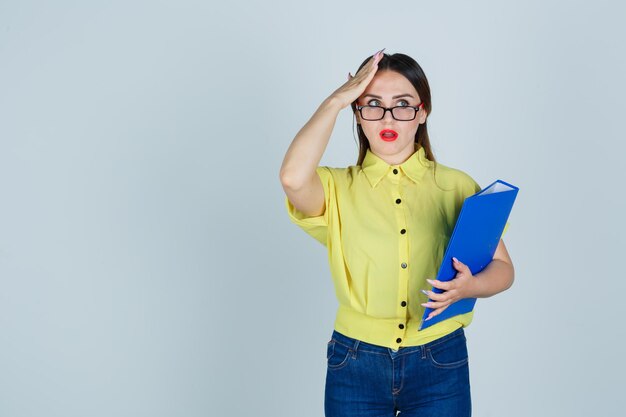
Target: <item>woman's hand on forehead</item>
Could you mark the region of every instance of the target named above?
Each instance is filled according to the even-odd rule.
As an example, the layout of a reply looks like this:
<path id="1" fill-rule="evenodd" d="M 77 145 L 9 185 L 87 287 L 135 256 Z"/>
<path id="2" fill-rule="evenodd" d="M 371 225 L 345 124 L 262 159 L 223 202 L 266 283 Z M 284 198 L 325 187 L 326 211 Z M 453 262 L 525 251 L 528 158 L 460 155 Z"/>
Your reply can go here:
<path id="1" fill-rule="evenodd" d="M 349 72 L 348 76 L 348 80 L 340 87 L 332 93 L 330 97 L 338 102 L 342 109 L 346 107 L 359 98 L 363 93 L 374 77 L 378 68 L 378 64 L 383 56 L 383 49 L 372 56 L 366 65 L 364 65 L 353 77 Z"/>

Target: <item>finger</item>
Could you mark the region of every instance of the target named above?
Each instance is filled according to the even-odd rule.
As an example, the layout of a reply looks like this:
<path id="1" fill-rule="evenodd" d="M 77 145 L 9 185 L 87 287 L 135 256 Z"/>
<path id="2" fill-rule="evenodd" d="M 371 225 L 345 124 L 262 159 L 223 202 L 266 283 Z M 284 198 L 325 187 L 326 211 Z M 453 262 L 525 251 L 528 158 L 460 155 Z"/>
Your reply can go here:
<path id="1" fill-rule="evenodd" d="M 440 294 L 433 292 L 435 291 L 422 290 L 422 293 L 429 297 L 430 300 L 439 301 L 444 301 L 447 297 L 447 293 Z"/>
<path id="2" fill-rule="evenodd" d="M 368 61 L 368 65 L 371 66 L 379 61 L 382 57 L 382 53 L 384 50 L 385 49 L 381 50 L 372 55 Z"/>
<path id="3" fill-rule="evenodd" d="M 429 320 L 434 317 L 440 314 L 444 311 L 446 307 L 445 307 L 434 310 L 430 313 L 426 320 Z"/>
<path id="4" fill-rule="evenodd" d="M 451 282 L 443 282 L 438 280 L 434 280 L 426 279 L 426 281 L 434 287 L 437 288 L 444 290 L 448 290 L 453 287 L 452 286 Z"/>
<path id="5" fill-rule="evenodd" d="M 380 52 L 374 55 L 370 60 L 369 65 L 367 65 L 368 73 L 374 71 L 372 72 L 376 72 L 379 63 L 384 55 L 381 50 Z"/>
<path id="6" fill-rule="evenodd" d="M 349 88 L 354 88 L 358 93 L 357 98 L 362 94 L 373 79 L 376 72 L 376 68 L 367 69 L 364 67 L 352 78 L 348 81 L 352 84 L 349 84 Z"/>
<path id="7" fill-rule="evenodd" d="M 470 273 L 471 275 L 471 271 L 469 269 L 469 267 L 457 259 L 458 258 L 453 257 L 453 266 L 460 272 Z"/>
<path id="8" fill-rule="evenodd" d="M 371 65 L 366 65 L 364 66 L 356 73 L 355 78 L 360 80 L 368 78 L 369 75 L 376 70 L 376 63 L 372 63 Z"/>
<path id="9" fill-rule="evenodd" d="M 368 73 L 372 70 L 376 62 L 375 57 L 372 57 L 367 64 L 362 67 L 356 72 L 355 77 L 356 78 L 362 78 Z"/>
<path id="10" fill-rule="evenodd" d="M 434 309 L 438 309 L 440 308 L 449 306 L 452 302 L 449 300 L 439 302 L 431 301 L 424 303 L 420 304 L 424 307 Z"/>
<path id="11" fill-rule="evenodd" d="M 384 55 L 383 52 L 385 49 L 384 47 L 383 49 L 374 54 L 370 59 L 368 63 L 368 65 L 364 65 L 361 69 L 361 70 L 357 72 L 356 76 L 365 76 L 369 75 L 372 71 L 375 73 L 377 69 L 377 65 L 380 61 Z"/>
<path id="12" fill-rule="evenodd" d="M 373 57 L 376 61 L 380 61 L 384 55 L 384 50 L 387 48 L 384 48 L 382 49 L 373 55 Z"/>

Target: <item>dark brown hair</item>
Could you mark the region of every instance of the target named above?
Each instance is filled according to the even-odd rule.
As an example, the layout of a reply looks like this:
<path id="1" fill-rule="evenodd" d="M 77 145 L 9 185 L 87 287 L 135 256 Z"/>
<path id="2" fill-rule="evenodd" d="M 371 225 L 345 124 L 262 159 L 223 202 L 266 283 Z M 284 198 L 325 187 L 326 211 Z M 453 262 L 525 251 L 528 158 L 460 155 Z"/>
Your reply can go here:
<path id="1" fill-rule="evenodd" d="M 404 54 L 396 53 L 392 55 L 384 54 L 378 65 L 378 72 L 387 70 L 396 72 L 402 75 L 409 80 L 416 90 L 423 104 L 423 109 L 427 111 L 427 116 L 430 116 L 432 110 L 431 95 L 428 81 L 420 65 L 412 58 Z M 427 130 L 427 120 L 422 124 L 418 125 L 418 129 L 415 136 L 415 149 L 423 147 L 428 160 L 434 162 L 436 168 L 436 162 L 431 147 Z M 370 147 L 367 139 L 360 124 L 357 124 L 357 129 L 359 145 L 359 153 L 357 165 L 361 165 L 363 161 L 367 151 Z M 355 100 L 351 105 L 353 112 L 356 118 L 356 109 L 357 101 Z M 369 60 L 371 56 L 363 61 L 359 68 L 359 71 Z"/>

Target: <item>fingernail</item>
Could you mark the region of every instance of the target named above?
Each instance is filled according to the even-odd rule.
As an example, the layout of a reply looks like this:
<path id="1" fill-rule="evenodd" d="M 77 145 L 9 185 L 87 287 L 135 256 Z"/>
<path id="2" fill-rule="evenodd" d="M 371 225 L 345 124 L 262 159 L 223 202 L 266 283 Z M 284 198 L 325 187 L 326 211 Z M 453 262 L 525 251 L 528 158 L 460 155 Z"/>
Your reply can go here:
<path id="1" fill-rule="evenodd" d="M 424 320 L 427 321 L 431 319 L 430 315 L 427 319 Z"/>
<path id="2" fill-rule="evenodd" d="M 424 294 L 428 296 L 429 294 L 427 290 L 422 289 L 421 292 Z"/>
<path id="3" fill-rule="evenodd" d="M 454 262 L 459 262 L 457 258 L 454 257 L 452 258 Z"/>
<path id="4" fill-rule="evenodd" d="M 428 307 L 429 305 L 429 303 L 422 303 L 421 305 L 425 307 Z"/>
<path id="5" fill-rule="evenodd" d="M 430 279 L 426 279 L 426 280 L 429 284 L 433 285 L 434 281 Z"/>

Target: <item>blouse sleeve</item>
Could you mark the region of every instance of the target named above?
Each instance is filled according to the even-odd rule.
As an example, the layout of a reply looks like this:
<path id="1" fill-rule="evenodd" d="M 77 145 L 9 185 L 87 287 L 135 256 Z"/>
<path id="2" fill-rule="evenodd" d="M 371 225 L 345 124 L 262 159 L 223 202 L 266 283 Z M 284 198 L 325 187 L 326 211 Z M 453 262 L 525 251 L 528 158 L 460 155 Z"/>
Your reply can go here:
<path id="1" fill-rule="evenodd" d="M 503 238 L 507 231 L 509 227 L 509 222 L 507 221 L 504 228 L 503 232 L 501 236 L 501 240 Z"/>
<path id="2" fill-rule="evenodd" d="M 329 225 L 330 213 L 334 206 L 334 202 L 336 197 L 334 180 L 330 169 L 325 166 L 319 166 L 316 171 L 323 185 L 325 200 L 325 210 L 323 214 L 318 216 L 308 216 L 297 209 L 293 205 L 285 195 L 285 203 L 290 220 L 297 225 L 307 233 L 325 246 L 327 246 L 328 230 Z"/>

